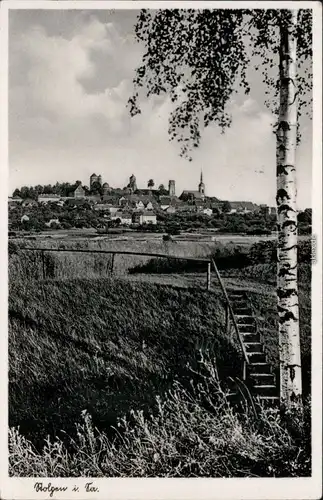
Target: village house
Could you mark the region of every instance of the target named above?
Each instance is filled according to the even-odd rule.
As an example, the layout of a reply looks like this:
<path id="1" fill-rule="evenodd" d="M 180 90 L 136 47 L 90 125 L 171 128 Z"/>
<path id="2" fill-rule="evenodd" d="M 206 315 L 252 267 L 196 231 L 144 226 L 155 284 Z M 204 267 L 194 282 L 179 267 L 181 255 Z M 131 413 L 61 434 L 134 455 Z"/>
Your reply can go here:
<path id="1" fill-rule="evenodd" d="M 154 208 L 154 205 L 157 205 L 154 201 L 153 197 L 149 195 L 138 195 L 131 194 L 123 196 L 119 199 L 119 205 L 123 207 L 127 207 L 129 209 L 134 209 L 139 210 L 150 209 L 150 210 Z M 147 206 L 149 207 L 151 208 L 147 208 Z"/>
<path id="2" fill-rule="evenodd" d="M 255 204 L 251 202 L 245 201 L 241 201 L 243 202 L 229 202 L 231 207 L 230 213 L 229 211 L 228 214 L 241 213 L 241 214 L 250 213 L 257 211 L 259 207 Z"/>
<path id="3" fill-rule="evenodd" d="M 163 210 L 167 210 L 171 205 L 174 206 L 175 206 L 175 201 L 171 196 L 163 195 L 159 197 L 159 204 L 161 209 Z"/>
<path id="4" fill-rule="evenodd" d="M 119 219 L 121 224 L 124 225 L 130 225 L 132 222 L 132 214 L 128 212 L 124 211 L 117 211 L 112 214 L 111 213 L 111 218 L 112 222 L 113 220 L 115 221 Z"/>
<path id="5" fill-rule="evenodd" d="M 78 185 L 74 191 L 73 194 L 74 198 L 78 199 L 83 198 L 85 198 L 85 192 L 84 188 L 80 185 Z"/>
<path id="6" fill-rule="evenodd" d="M 163 195 L 159 197 L 159 201 L 161 210 L 167 210 L 170 206 L 172 202 L 172 198 L 169 196 Z"/>
<path id="7" fill-rule="evenodd" d="M 107 204 L 99 203 L 97 203 L 96 205 L 95 203 L 94 210 L 99 211 L 110 211 L 111 206 Z"/>
<path id="8" fill-rule="evenodd" d="M 155 208 L 153 203 L 150 201 L 145 205 L 145 209 L 148 210 L 153 210 Z"/>
<path id="9" fill-rule="evenodd" d="M 151 224 L 156 225 L 157 223 L 157 218 L 155 213 L 151 211 L 142 211 L 140 212 L 139 213 L 139 222 L 141 225 L 146 224 Z"/>
<path id="10" fill-rule="evenodd" d="M 203 211 L 204 214 L 210 216 L 214 213 L 213 212 L 212 208 L 204 208 Z"/>
<path id="11" fill-rule="evenodd" d="M 121 224 L 126 225 L 131 225 L 132 223 L 132 213 L 124 211 L 123 213 L 122 211 Z"/>
<path id="12" fill-rule="evenodd" d="M 142 200 L 137 200 L 139 201 L 134 202 L 135 208 L 139 210 L 141 210 L 145 208 L 145 206 Z"/>
<path id="13" fill-rule="evenodd" d="M 174 196 L 163 195 L 159 197 L 159 202 L 161 210 L 166 211 L 169 213 L 173 213 L 175 212 L 178 205 L 182 203 L 176 196 Z M 171 207 L 175 208 L 173 209 L 175 210 L 167 210 Z"/>
<path id="14" fill-rule="evenodd" d="M 30 220 L 29 216 L 25 214 L 21 217 L 21 223 L 25 222 L 26 220 L 26 222 Z"/>

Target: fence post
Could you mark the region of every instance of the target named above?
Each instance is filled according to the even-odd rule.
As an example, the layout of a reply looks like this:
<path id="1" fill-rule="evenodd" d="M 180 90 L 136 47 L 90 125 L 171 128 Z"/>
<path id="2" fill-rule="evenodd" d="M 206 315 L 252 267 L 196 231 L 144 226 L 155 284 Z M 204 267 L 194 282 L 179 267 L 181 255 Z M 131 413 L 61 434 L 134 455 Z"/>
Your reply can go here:
<path id="1" fill-rule="evenodd" d="M 211 282 L 211 264 L 209 261 L 207 264 L 207 290 L 210 290 Z"/>
<path id="2" fill-rule="evenodd" d="M 42 271 L 43 279 L 45 279 L 45 262 L 44 255 L 44 251 L 43 249 L 41 253 L 42 257 Z"/>
<path id="3" fill-rule="evenodd" d="M 115 253 L 112 254 L 111 263 L 111 276 L 113 273 L 114 263 Z"/>
<path id="4" fill-rule="evenodd" d="M 230 336 L 230 340 L 232 337 L 232 331 L 230 323 L 229 308 L 227 302 L 225 305 L 225 330 L 227 335 Z"/>
<path id="5" fill-rule="evenodd" d="M 246 362 L 247 361 L 243 360 L 243 372 L 242 377 L 243 381 L 246 381 L 247 375 L 247 367 Z"/>

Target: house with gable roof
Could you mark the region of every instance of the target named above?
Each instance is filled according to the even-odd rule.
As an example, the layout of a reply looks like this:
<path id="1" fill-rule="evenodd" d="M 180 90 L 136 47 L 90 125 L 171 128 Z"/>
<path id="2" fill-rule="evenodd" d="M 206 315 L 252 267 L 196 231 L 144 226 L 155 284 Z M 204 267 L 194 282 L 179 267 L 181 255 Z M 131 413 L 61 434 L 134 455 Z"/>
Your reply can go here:
<path id="1" fill-rule="evenodd" d="M 238 213 L 251 213 L 256 211 L 260 208 L 255 203 L 247 201 L 236 201 L 238 202 L 232 201 L 234 202 L 229 202 L 231 207 L 231 211 L 227 213 L 229 214 Z"/>
<path id="2" fill-rule="evenodd" d="M 73 194 L 74 198 L 78 199 L 83 198 L 85 198 L 85 192 L 84 188 L 80 185 L 78 185 L 74 191 Z"/>

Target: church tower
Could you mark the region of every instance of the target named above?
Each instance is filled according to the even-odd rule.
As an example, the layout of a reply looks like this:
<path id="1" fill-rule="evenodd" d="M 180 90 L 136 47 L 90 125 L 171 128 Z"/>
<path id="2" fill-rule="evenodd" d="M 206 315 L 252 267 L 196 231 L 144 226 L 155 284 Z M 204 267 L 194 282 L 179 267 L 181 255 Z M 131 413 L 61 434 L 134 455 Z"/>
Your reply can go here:
<path id="1" fill-rule="evenodd" d="M 203 173 L 201 170 L 200 180 L 199 187 L 198 185 L 198 190 L 201 195 L 202 199 L 206 198 L 205 197 L 205 184 L 203 182 Z"/>
<path id="2" fill-rule="evenodd" d="M 169 196 L 175 196 L 175 180 L 169 180 Z"/>
<path id="3" fill-rule="evenodd" d="M 127 187 L 130 189 L 131 189 L 132 194 L 133 193 L 137 190 L 136 177 L 132 174 L 129 179 L 129 183 Z"/>

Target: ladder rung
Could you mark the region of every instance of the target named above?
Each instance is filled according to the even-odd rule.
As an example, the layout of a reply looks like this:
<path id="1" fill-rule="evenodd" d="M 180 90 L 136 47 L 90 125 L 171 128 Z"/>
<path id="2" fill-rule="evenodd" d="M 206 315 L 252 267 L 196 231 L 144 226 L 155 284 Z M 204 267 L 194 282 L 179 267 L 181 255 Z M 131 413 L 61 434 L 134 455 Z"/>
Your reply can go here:
<path id="1" fill-rule="evenodd" d="M 276 386 L 272 384 L 268 385 L 254 385 L 253 388 L 275 388 L 276 390 Z"/>
<path id="2" fill-rule="evenodd" d="M 258 396 L 260 395 L 256 396 L 260 399 L 267 400 L 279 400 L 279 396 Z"/>

